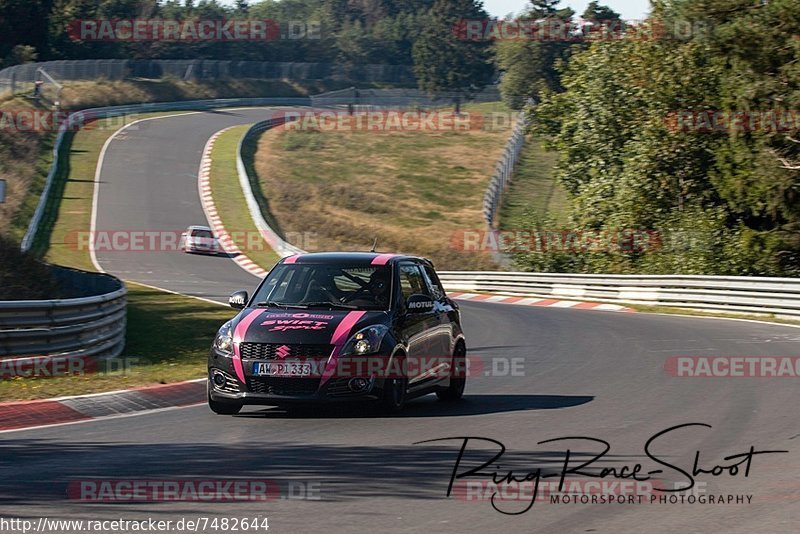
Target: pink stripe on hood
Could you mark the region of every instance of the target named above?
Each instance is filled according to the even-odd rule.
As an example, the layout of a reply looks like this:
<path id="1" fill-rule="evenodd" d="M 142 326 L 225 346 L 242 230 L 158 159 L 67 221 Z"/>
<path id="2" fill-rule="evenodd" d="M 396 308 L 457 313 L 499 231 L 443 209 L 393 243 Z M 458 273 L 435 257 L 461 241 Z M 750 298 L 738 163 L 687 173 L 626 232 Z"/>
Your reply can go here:
<path id="1" fill-rule="evenodd" d="M 373 259 L 371 263 L 373 265 L 386 265 L 391 258 L 397 255 L 395 254 L 380 254 Z"/>
<path id="2" fill-rule="evenodd" d="M 332 335 L 331 342 L 334 346 L 331 356 L 322 375 L 320 385 L 326 383 L 334 373 L 337 365 L 339 354 L 343 346 L 347 342 L 351 330 L 354 326 L 366 313 L 365 311 L 352 311 L 347 314 L 339 324 Z"/>
<path id="3" fill-rule="evenodd" d="M 233 363 L 234 369 L 237 377 L 242 383 L 246 382 L 240 352 L 239 346 L 243 339 L 250 325 L 264 310 L 252 310 L 240 320 L 235 328 L 233 336 L 233 352 L 234 350 Z"/>

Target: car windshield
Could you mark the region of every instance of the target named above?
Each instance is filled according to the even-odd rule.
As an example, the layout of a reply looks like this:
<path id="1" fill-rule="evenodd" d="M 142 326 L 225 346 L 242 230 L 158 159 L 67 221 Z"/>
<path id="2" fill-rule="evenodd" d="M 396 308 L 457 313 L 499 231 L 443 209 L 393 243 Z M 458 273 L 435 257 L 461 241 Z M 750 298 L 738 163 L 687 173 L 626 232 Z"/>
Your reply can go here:
<path id="1" fill-rule="evenodd" d="M 391 269 L 386 266 L 357 266 L 322 264 L 281 264 L 274 269 L 257 291 L 254 301 L 259 306 L 280 306 L 306 308 L 350 309 L 365 310 L 389 310 L 391 299 Z"/>
<path id="2" fill-rule="evenodd" d="M 191 231 L 190 235 L 193 237 L 202 238 L 211 238 L 213 237 L 212 233 L 208 230 L 204 230 L 196 229 Z"/>

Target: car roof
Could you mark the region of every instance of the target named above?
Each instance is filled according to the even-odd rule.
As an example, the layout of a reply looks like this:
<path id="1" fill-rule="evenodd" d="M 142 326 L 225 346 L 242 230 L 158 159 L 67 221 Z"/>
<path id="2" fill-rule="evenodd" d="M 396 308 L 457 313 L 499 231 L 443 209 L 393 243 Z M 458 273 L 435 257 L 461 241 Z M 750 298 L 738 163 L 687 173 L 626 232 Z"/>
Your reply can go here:
<path id="1" fill-rule="evenodd" d="M 211 228 L 207 226 L 196 225 L 192 225 L 188 227 L 187 230 L 206 230 L 211 231 Z"/>
<path id="2" fill-rule="evenodd" d="M 313 253 L 305 253 L 283 258 L 282 263 L 317 264 L 375 265 L 390 265 L 405 260 L 422 261 L 430 264 L 430 261 L 424 258 L 402 254 L 371 252 L 317 252 Z"/>

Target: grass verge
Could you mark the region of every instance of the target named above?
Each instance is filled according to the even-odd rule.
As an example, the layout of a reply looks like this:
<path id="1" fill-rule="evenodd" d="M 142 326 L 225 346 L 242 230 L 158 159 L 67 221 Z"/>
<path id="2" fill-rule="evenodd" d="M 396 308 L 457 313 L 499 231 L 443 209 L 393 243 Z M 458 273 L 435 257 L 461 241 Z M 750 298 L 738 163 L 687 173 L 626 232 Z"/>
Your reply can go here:
<path id="1" fill-rule="evenodd" d="M 554 224 L 561 225 L 568 223 L 569 213 L 569 202 L 566 191 L 558 183 L 554 175 L 554 169 L 558 159 L 558 154 L 544 149 L 541 138 L 529 136 L 523 149 L 512 181 L 503 199 L 499 217 L 499 223 L 502 230 L 518 230 L 531 228 L 531 218 L 550 221 Z"/>
<path id="2" fill-rule="evenodd" d="M 262 189 L 269 200 L 269 211 L 283 234 L 310 236 L 297 245 L 307 250 L 368 250 L 377 236 L 379 250 L 413 253 L 431 258 L 440 269 L 492 269 L 497 267 L 488 254 L 464 253 L 453 244 L 459 232 L 483 229 L 482 202 L 485 188 L 511 132 L 510 128 L 461 131 L 354 131 L 309 129 L 297 130 L 277 128 L 264 133 L 259 142 L 254 164 Z M 468 113 L 502 110 L 498 103 L 463 107 Z"/>
<path id="3" fill-rule="evenodd" d="M 633 304 L 624 304 L 629 307 L 641 312 L 672 315 L 679 315 L 703 317 L 710 317 L 730 319 L 740 319 L 771 323 L 800 326 L 800 320 L 785 319 L 766 314 L 727 313 L 698 310 L 683 308 L 675 308 L 667 306 L 656 306 Z"/>
<path id="4" fill-rule="evenodd" d="M 267 271 L 281 258 L 269 246 L 261 236 L 250 215 L 239 180 L 236 165 L 236 152 L 239 141 L 250 125 L 244 125 L 235 127 L 223 133 L 216 139 L 211 154 L 212 162 L 210 176 L 210 184 L 215 206 L 225 228 L 238 248 L 253 261 Z"/>
<path id="5" fill-rule="evenodd" d="M 5 401 L 39 399 L 58 396 L 86 394 L 157 384 L 173 383 L 205 376 L 207 351 L 219 326 L 234 315 L 232 310 L 185 296 L 170 294 L 133 283 L 128 283 L 127 344 L 121 359 L 108 365 L 110 372 L 101 371 L 93 374 L 47 378 L 14 378 L 0 381 L 0 398 Z"/>

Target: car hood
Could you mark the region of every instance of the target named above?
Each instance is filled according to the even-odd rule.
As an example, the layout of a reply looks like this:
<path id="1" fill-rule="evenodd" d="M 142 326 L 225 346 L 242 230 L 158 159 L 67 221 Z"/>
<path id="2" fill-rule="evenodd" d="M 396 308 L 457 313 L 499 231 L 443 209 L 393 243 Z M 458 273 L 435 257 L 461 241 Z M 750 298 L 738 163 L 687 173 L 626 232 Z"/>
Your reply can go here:
<path id="1" fill-rule="evenodd" d="M 276 343 L 291 344 L 324 344 L 343 345 L 354 331 L 378 323 L 385 323 L 388 313 L 379 311 L 314 310 L 266 308 L 245 308 L 232 322 L 232 330 L 234 342 Z"/>

